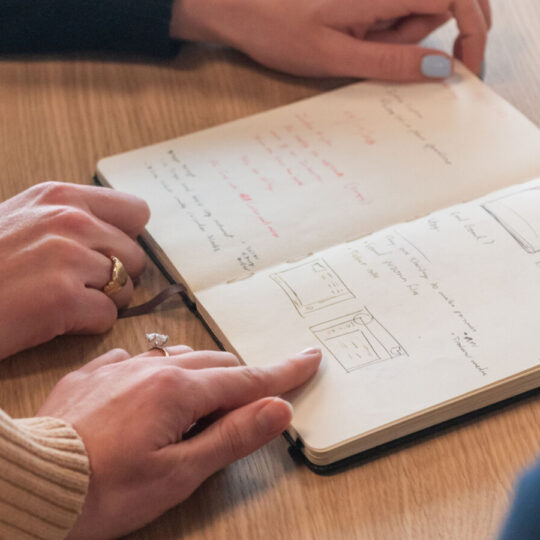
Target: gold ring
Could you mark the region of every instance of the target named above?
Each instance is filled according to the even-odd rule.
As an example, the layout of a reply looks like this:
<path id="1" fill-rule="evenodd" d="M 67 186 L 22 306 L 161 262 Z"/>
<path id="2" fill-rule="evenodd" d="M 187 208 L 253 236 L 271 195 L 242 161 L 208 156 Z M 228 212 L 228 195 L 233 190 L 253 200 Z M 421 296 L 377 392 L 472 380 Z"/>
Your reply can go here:
<path id="1" fill-rule="evenodd" d="M 102 290 L 107 296 L 111 296 L 123 288 L 126 284 L 128 280 L 128 274 L 123 264 L 118 258 L 114 256 L 109 256 L 113 264 L 110 281 L 104 286 Z"/>
<path id="2" fill-rule="evenodd" d="M 162 352 L 165 357 L 169 357 L 170 356 L 169 353 L 166 348 L 158 346 L 154 346 L 156 347 L 153 347 L 149 350 L 158 350 Z"/>

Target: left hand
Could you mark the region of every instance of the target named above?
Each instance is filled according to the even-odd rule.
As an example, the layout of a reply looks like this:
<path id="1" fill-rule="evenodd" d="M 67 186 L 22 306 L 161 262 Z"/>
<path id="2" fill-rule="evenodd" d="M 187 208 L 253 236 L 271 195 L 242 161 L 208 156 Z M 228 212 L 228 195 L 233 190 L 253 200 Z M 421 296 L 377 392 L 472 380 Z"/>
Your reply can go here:
<path id="1" fill-rule="evenodd" d="M 491 16 L 489 0 L 175 0 L 170 29 L 171 37 L 195 41 L 210 41 L 232 46 L 244 52 L 257 61 L 269 67 L 294 74 L 309 76 L 338 76 L 386 79 L 400 81 L 418 81 L 449 76 L 451 69 L 451 58 L 440 50 L 425 48 L 413 44 L 420 41 L 451 18 L 455 18 L 459 28 L 459 35 L 455 43 L 454 54 L 474 72 L 480 74 Z M 448 70 L 446 74 L 440 67 L 423 65 L 423 58 L 434 54 Z"/>
<path id="2" fill-rule="evenodd" d="M 131 358 L 124 350 L 113 350 L 64 377 L 57 385 L 37 414 L 60 418 L 72 425 L 84 441 L 91 465 L 89 490 L 83 511 L 70 536 L 77 539 L 115 538 L 142 526 L 185 499 L 209 476 L 226 465 L 254 451 L 280 434 L 291 421 L 291 408 L 276 396 L 299 386 L 316 372 L 322 356 L 319 350 L 305 351 L 285 362 L 261 368 L 243 367 L 232 354 L 212 351 L 194 352 L 187 346 L 166 347 L 171 357 L 162 356 L 155 350 Z M 209 418 L 215 421 L 190 438 L 183 437 L 199 421 Z"/>

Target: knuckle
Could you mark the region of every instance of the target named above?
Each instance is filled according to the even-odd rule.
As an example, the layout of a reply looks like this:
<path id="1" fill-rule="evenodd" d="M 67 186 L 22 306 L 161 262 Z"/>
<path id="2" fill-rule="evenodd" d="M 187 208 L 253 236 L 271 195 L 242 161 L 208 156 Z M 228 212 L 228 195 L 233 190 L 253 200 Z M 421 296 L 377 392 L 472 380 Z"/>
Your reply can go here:
<path id="1" fill-rule="evenodd" d="M 93 222 L 92 217 L 85 211 L 75 207 L 69 206 L 62 206 L 57 208 L 52 209 L 49 216 L 50 221 L 58 228 L 62 231 L 66 231 L 78 233 L 83 233 L 89 229 Z"/>
<path id="2" fill-rule="evenodd" d="M 232 353 L 228 352 L 223 352 L 223 357 L 226 362 L 231 364 L 232 365 L 241 365 L 241 363 L 237 356 Z"/>
<path id="3" fill-rule="evenodd" d="M 58 383 L 70 388 L 77 385 L 84 377 L 84 373 L 78 370 L 70 372 L 62 377 Z"/>
<path id="4" fill-rule="evenodd" d="M 178 392 L 181 379 L 181 370 L 174 366 L 163 366 L 152 374 L 152 382 L 160 393 L 164 395 L 167 395 Z"/>
<path id="5" fill-rule="evenodd" d="M 205 351 L 204 353 L 207 359 L 214 362 L 218 365 L 229 366 L 237 366 L 242 365 L 236 355 L 227 351 Z"/>
<path id="6" fill-rule="evenodd" d="M 124 349 L 122 348 L 114 348 L 109 351 L 109 353 L 112 357 L 125 359 L 130 358 L 131 355 Z"/>
<path id="7" fill-rule="evenodd" d="M 83 247 L 78 243 L 66 237 L 56 234 L 50 234 L 45 237 L 42 246 L 42 248 L 47 258 L 53 257 L 57 261 L 61 260 L 64 264 L 76 261 L 80 259 L 82 255 Z M 63 267 L 62 270 L 66 270 Z"/>
<path id="8" fill-rule="evenodd" d="M 262 394 L 266 394 L 269 386 L 268 376 L 267 372 L 260 368 L 256 367 L 245 367 L 243 371 L 244 376 L 249 386 L 256 388 L 261 391 Z"/>
<path id="9" fill-rule="evenodd" d="M 62 203 L 68 201 L 73 198 L 74 193 L 76 189 L 74 185 L 68 183 L 53 181 L 47 181 L 35 186 L 39 199 L 44 202 L 51 203 Z"/>
<path id="10" fill-rule="evenodd" d="M 63 287 L 64 281 L 71 279 L 75 282 L 82 282 L 82 276 L 76 277 L 80 272 L 76 271 L 81 267 L 81 261 L 88 260 L 88 253 L 89 249 L 74 240 L 58 234 L 48 233 L 33 246 L 32 260 L 38 260 L 43 272 L 50 279 L 55 280 L 54 285 Z M 61 277 L 61 281 L 57 280 Z"/>

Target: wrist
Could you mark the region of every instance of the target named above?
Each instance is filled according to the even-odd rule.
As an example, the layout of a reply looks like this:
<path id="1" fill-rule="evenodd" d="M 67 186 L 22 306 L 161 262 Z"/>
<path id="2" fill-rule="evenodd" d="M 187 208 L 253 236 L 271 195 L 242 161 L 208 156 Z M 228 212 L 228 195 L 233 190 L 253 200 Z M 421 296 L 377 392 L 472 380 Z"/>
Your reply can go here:
<path id="1" fill-rule="evenodd" d="M 211 6 L 212 2 L 208 2 L 203 0 L 173 0 L 171 19 L 169 30 L 170 37 L 174 39 L 189 41 L 197 41 L 218 42 L 211 28 L 212 15 L 215 13 L 215 6 Z"/>
<path id="2" fill-rule="evenodd" d="M 67 534 L 75 522 L 83 507 L 88 487 L 90 473 L 89 463 L 84 444 L 75 430 L 63 420 L 51 417 L 37 417 L 13 420 L 0 410 L 0 445 L 4 462 L 10 465 L 0 471 L 0 477 L 7 488 L 6 497 L 19 511 L 15 513 L 10 512 L 8 522 L 13 523 L 13 528 L 33 537 L 56 537 Z M 9 485 L 9 478 L 16 479 L 15 484 Z M 2 520 L 4 508 L 0 508 L 0 522 Z"/>

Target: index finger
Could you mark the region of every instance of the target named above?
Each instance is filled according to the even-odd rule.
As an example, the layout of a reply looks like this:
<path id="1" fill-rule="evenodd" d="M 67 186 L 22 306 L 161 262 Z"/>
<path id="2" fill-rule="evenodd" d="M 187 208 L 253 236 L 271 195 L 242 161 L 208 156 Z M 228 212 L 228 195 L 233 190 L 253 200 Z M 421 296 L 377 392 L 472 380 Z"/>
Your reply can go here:
<path id="1" fill-rule="evenodd" d="M 454 50 L 457 57 L 470 69 L 476 73 L 480 73 L 486 47 L 488 27 L 490 17 L 489 2 L 481 0 L 481 6 L 478 0 L 408 0 L 407 6 L 411 14 L 440 14 L 450 10 L 456 20 L 459 31 Z"/>
<path id="2" fill-rule="evenodd" d="M 131 237 L 134 238 L 141 233 L 149 219 L 150 213 L 147 203 L 143 200 L 133 195 L 108 188 L 103 187 L 85 186 L 79 186 L 83 199 L 91 213 L 100 219 L 120 229 Z"/>
<path id="3" fill-rule="evenodd" d="M 204 417 L 217 410 L 230 410 L 267 396 L 276 396 L 293 389 L 305 382 L 316 372 L 321 360 L 321 351 L 317 349 L 309 349 L 285 362 L 265 367 L 239 367 L 211 368 L 193 372 L 192 380 L 197 387 L 193 413 L 196 419 Z"/>
<path id="4" fill-rule="evenodd" d="M 458 57 L 465 65 L 475 73 L 479 74 L 481 70 L 487 40 L 488 24 L 481 8 L 477 0 L 456 0 L 453 4 L 452 11 L 456 20 L 460 32 L 456 42 L 455 50 Z"/>
<path id="5" fill-rule="evenodd" d="M 484 15 L 484 17 L 486 21 L 487 29 L 489 30 L 492 26 L 492 17 L 491 8 L 489 0 L 477 0 L 479 1 L 479 5 Z"/>

